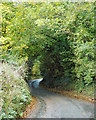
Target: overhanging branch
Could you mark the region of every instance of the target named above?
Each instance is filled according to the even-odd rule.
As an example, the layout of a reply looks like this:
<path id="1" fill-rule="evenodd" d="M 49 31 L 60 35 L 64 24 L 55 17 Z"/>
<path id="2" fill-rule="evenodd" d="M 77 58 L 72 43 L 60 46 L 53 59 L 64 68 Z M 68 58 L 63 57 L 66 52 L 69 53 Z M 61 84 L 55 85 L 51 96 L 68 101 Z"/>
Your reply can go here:
<path id="1" fill-rule="evenodd" d="M 4 46 L 9 44 L 9 42 L 8 42 L 4 44 L 0 44 L 0 46 Z"/>

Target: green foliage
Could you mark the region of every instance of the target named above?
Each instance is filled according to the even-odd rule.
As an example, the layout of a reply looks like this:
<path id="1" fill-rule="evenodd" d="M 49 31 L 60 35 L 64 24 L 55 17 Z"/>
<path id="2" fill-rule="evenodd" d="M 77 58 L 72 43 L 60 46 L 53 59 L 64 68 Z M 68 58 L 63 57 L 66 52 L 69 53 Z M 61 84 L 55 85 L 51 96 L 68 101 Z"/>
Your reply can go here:
<path id="1" fill-rule="evenodd" d="M 76 37 L 74 39 L 73 45 L 75 49 L 74 51 L 75 57 L 76 55 L 75 66 L 75 70 L 77 79 L 76 88 L 77 89 L 81 92 L 83 89 L 93 84 L 95 79 L 95 70 L 94 65 L 95 59 L 94 52 L 95 48 L 94 43 L 94 6 L 93 2 L 92 4 L 86 4 L 86 8 L 85 6 L 84 9 L 80 9 L 80 10 L 76 16 L 77 18 L 75 22 L 76 27 L 76 31 L 75 33 Z"/>
<path id="2" fill-rule="evenodd" d="M 0 74 L 1 78 L 0 76 L 0 86 L 2 85 L 1 89 L 0 90 L 0 97 L 2 101 L 2 107 L 1 105 L 2 109 L 1 117 L 0 119 L 7 118 L 16 118 L 22 116 L 23 112 L 25 109 L 27 104 L 29 104 L 32 99 L 28 88 L 26 83 L 17 70 L 19 71 L 18 69 L 14 70 L 14 66 L 3 63 L 5 64 L 2 64 L 0 62 L 0 72 L 1 70 Z"/>
<path id="3" fill-rule="evenodd" d="M 34 61 L 32 71 L 32 78 L 39 78 L 41 76 L 40 67 L 40 61 L 38 59 Z"/>
<path id="4" fill-rule="evenodd" d="M 21 3 L 17 4 L 9 3 L 3 3 L 4 6 L 2 10 L 3 16 L 3 30 L 4 32 L 6 27 L 6 32 L 3 33 L 3 37 L 2 37 L 4 44 L 9 43 L 9 44 L 2 46 L 1 49 L 2 56 L 0 57 L 3 61 L 7 60 L 8 61 L 13 60 L 15 61 L 26 62 L 28 67 L 27 72 L 26 72 L 28 76 L 26 78 L 27 80 L 31 79 L 31 76 L 36 74 L 40 74 L 39 67 L 40 64 L 41 73 L 45 81 L 45 85 L 47 82 L 47 86 L 54 87 L 56 86 L 56 84 L 60 82 L 60 86 L 61 85 L 66 87 L 67 84 L 72 84 L 70 83 L 76 84 L 74 88 L 80 92 L 81 92 L 86 88 L 91 85 L 93 87 L 94 82 L 95 78 L 94 71 L 94 38 L 94 3 L 90 2 L 85 2 L 77 3 L 79 2 L 74 3 L 70 2 L 47 2 L 43 3 L 30 3 L 32 4 L 26 3 Z M 42 63 L 39 63 L 35 61 L 38 57 L 39 55 L 39 61 Z M 5 10 L 5 7 L 7 7 L 7 10 Z M 4 53 L 2 52 L 5 51 Z"/>

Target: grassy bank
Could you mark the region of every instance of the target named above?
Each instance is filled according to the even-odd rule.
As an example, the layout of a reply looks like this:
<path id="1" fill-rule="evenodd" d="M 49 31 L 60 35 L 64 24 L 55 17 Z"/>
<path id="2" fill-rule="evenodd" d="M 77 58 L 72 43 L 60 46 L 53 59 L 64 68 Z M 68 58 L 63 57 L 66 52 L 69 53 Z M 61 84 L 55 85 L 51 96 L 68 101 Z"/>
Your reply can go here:
<path id="1" fill-rule="evenodd" d="M 22 116 L 24 111 L 25 111 L 27 105 L 31 102 L 32 102 L 32 98 L 30 94 L 30 91 L 27 84 L 24 80 L 22 76 L 20 74 L 21 72 L 20 67 L 16 67 L 12 65 L 7 64 L 3 63 L 5 64 L 0 63 L 0 87 L 1 85 L 0 90 L 0 98 L 1 100 L 0 107 L 1 105 L 0 112 L 1 110 L 0 117 L 1 115 L 0 119 L 5 118 L 18 118 Z"/>

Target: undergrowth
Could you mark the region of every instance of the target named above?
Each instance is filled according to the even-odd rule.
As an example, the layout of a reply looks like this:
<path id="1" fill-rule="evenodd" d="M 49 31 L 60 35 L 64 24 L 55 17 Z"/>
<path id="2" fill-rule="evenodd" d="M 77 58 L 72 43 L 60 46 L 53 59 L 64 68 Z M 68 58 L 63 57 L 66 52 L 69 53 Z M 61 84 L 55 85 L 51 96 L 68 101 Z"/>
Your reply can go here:
<path id="1" fill-rule="evenodd" d="M 8 64 L 4 63 L 0 63 L 0 89 L 1 87 L 0 91 L 0 95 L 1 103 L 0 102 L 1 110 L 1 115 L 0 119 L 5 118 L 18 118 L 23 115 L 23 111 L 25 110 L 27 104 L 29 104 L 32 99 L 30 93 L 29 89 L 26 82 L 25 82 L 23 78 L 20 74 L 20 69 Z"/>

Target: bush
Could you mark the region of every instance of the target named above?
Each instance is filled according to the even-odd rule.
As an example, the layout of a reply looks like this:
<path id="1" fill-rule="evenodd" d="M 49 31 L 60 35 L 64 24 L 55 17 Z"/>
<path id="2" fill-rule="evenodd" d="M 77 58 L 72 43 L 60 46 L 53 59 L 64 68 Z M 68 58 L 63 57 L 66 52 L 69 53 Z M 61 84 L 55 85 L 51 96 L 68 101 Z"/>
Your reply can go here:
<path id="1" fill-rule="evenodd" d="M 93 39 L 95 34 L 94 31 L 94 2 L 46 2 L 44 3 L 30 3 L 32 4 L 26 3 L 21 3 L 20 5 L 16 3 L 15 4 L 11 3 L 4 3 L 3 2 L 4 6 L 2 9 L 3 13 L 3 35 L 3 41 L 5 44 L 5 46 L 2 46 L 1 53 L 3 53 L 1 57 L 0 56 L 0 60 L 2 56 L 3 61 L 7 61 L 13 57 L 11 56 L 16 56 L 12 58 L 19 61 L 21 60 L 26 62 L 28 67 L 26 81 L 30 80 L 32 76 L 33 71 L 33 75 L 40 74 L 40 71 L 38 71 L 39 66 L 38 65 L 35 60 L 39 57 L 40 59 L 41 73 L 44 79 L 46 85 L 50 87 L 55 87 L 55 85 L 63 80 L 62 84 L 63 88 L 70 84 L 75 84 L 75 85 L 74 89 L 79 90 L 77 91 L 81 92 L 86 88 L 90 87 L 91 85 L 93 89 L 94 80 L 95 82 L 94 67 L 94 39 Z M 10 14 L 12 14 L 11 17 L 10 19 Z M 10 43 L 8 44 L 6 46 L 6 43 Z M 4 9 L 7 8 L 7 10 Z"/>
<path id="2" fill-rule="evenodd" d="M 22 116 L 27 104 L 29 104 L 32 99 L 30 94 L 29 89 L 26 82 L 24 80 L 20 74 L 18 74 L 18 72 L 15 66 L 15 70 L 14 71 L 14 66 L 6 64 L 6 63 L 1 64 L 0 62 L 0 77 L 1 75 L 0 81 L 0 85 L 2 85 L 1 89 L 0 90 L 1 96 L 0 96 L 2 99 L 2 109 L 1 118 L 16 118 Z"/>
<path id="3" fill-rule="evenodd" d="M 43 34 L 48 34 L 45 36 L 49 37 L 48 42 L 43 52 L 41 60 L 41 70 L 45 79 L 42 81 L 42 85 L 44 82 L 46 86 L 46 82 L 48 87 L 55 87 L 59 85 L 60 86 L 67 88 L 69 86 L 76 90 L 76 91 L 81 92 L 85 90 L 87 88 L 91 86 L 92 87 L 91 92 L 92 94 L 93 92 L 93 86 L 95 78 L 94 63 L 95 59 L 94 58 L 94 48 L 95 50 L 94 41 L 94 3 L 88 3 L 88 2 L 77 4 L 79 3 L 70 3 L 66 2 L 68 3 L 59 3 L 59 5 L 53 4 L 51 4 L 53 9 L 55 5 L 56 6 L 56 10 L 53 14 L 52 12 L 53 19 L 48 17 L 48 24 L 46 21 L 46 23 L 43 30 Z M 73 85 L 71 87 L 71 84 L 75 84 Z M 60 16 L 57 15 L 61 14 L 60 15 Z M 49 9 L 51 8 L 46 8 Z M 49 40 L 52 39 L 51 41 Z"/>

